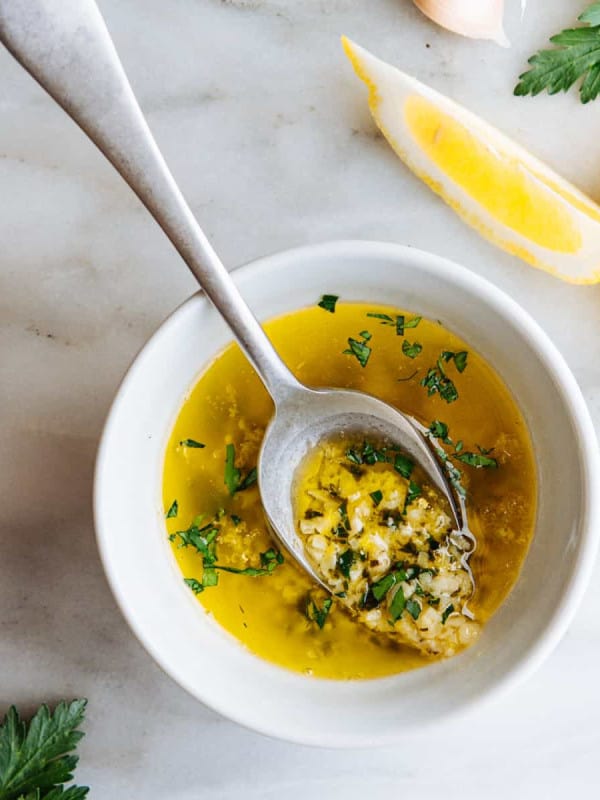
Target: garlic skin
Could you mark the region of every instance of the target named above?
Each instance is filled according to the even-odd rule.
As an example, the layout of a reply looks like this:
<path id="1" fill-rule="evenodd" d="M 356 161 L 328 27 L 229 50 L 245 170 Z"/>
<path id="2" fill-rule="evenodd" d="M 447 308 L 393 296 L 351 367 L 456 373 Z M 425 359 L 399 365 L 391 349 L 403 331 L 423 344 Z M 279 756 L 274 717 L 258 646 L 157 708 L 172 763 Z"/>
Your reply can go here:
<path id="1" fill-rule="evenodd" d="M 504 0 L 413 0 L 414 4 L 429 18 L 446 29 L 470 38 L 486 39 L 494 41 L 500 45 L 505 47 L 509 46 L 509 42 L 504 31 L 503 24 Z"/>

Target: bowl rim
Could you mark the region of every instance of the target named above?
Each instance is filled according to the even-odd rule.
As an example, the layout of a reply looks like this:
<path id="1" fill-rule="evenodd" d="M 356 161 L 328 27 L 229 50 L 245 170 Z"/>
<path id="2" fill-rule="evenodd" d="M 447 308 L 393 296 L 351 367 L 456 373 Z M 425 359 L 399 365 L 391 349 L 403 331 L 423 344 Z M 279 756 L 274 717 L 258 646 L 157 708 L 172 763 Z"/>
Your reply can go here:
<path id="1" fill-rule="evenodd" d="M 566 360 L 541 326 L 501 288 L 469 269 L 442 256 L 401 244 L 368 240 L 343 239 L 294 247 L 252 260 L 232 269 L 231 274 L 236 283 L 266 268 L 282 269 L 288 261 L 329 257 L 342 259 L 346 256 L 383 257 L 395 260 L 410 258 L 417 268 L 426 267 L 431 271 L 441 271 L 456 284 L 475 293 L 499 313 L 509 317 L 534 350 L 544 369 L 553 379 L 577 436 L 583 477 L 580 537 L 577 554 L 562 603 L 528 648 L 500 678 L 461 705 L 445 713 L 444 719 L 455 719 L 465 716 L 475 707 L 497 699 L 532 675 L 557 646 L 574 617 L 591 577 L 600 542 L 600 525 L 593 526 L 594 520 L 600 521 L 600 452 L 594 426 L 582 392 Z M 123 398 L 135 376 L 136 366 L 150 356 L 158 341 L 188 307 L 206 295 L 200 289 L 181 303 L 166 317 L 130 362 L 111 403 L 101 435 L 96 458 L 93 491 L 93 511 L 97 545 L 105 574 L 116 602 L 134 635 L 165 673 L 195 698 L 214 711 L 246 728 L 270 737 L 300 744 L 332 748 L 388 745 L 406 738 L 406 732 L 378 739 L 366 734 L 362 739 L 354 735 L 349 740 L 332 741 L 330 736 L 297 734 L 290 723 L 284 731 L 281 724 L 238 713 L 224 702 L 219 702 L 172 670 L 166 659 L 142 629 L 112 566 L 109 550 L 110 532 L 103 528 L 100 508 L 104 502 L 103 477 L 109 456 L 110 435 Z"/>

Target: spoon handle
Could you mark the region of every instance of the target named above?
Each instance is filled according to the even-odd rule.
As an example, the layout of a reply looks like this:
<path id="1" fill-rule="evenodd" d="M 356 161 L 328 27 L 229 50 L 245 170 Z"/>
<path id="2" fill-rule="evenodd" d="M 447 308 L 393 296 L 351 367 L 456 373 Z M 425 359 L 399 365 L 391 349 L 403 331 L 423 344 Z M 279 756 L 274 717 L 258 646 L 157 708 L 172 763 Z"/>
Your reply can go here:
<path id="1" fill-rule="evenodd" d="M 226 321 L 274 400 L 278 402 L 301 386 L 280 359 L 262 328 L 243 299 L 192 213 L 163 158 L 138 104 L 95 0 L 0 0 L 0 40 L 12 54 L 84 131 L 122 176 L 150 212 L 174 245 L 207 295 Z"/>

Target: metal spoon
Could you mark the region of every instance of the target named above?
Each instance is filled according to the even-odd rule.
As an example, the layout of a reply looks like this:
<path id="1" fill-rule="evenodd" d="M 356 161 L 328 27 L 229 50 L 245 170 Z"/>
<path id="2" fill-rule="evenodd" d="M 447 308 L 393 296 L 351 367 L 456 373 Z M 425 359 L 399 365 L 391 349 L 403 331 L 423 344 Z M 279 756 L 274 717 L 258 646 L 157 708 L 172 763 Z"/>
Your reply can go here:
<path id="1" fill-rule="evenodd" d="M 392 442 L 414 458 L 449 502 L 458 529 L 463 519 L 444 473 L 426 441 L 421 426 L 392 407 L 368 395 L 348 390 L 312 389 L 300 384 L 280 359 L 202 231 L 177 186 L 148 127 L 128 81 L 95 0 L 0 0 L 0 40 L 100 149 L 142 201 L 174 245 L 242 347 L 275 403 L 276 411 L 264 437 L 259 460 L 258 481 L 266 516 L 280 542 L 317 581 L 322 582 L 305 556 L 303 545 L 296 531 L 292 503 L 294 473 L 303 456 L 323 438 L 345 431 Z"/>

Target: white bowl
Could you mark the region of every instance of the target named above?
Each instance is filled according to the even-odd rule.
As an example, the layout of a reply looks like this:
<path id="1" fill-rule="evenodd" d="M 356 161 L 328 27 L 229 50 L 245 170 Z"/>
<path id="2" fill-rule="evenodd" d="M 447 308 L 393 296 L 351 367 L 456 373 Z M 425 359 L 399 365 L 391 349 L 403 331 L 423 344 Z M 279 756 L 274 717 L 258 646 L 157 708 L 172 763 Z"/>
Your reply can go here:
<path id="1" fill-rule="evenodd" d="M 161 477 L 166 440 L 181 404 L 207 363 L 232 338 L 224 323 L 201 294 L 194 295 L 165 322 L 135 360 L 119 390 L 108 419 L 98 455 L 95 488 L 95 517 L 100 554 L 115 597 L 135 634 L 164 670 L 190 693 L 224 715 L 258 731 L 292 741 L 325 746 L 366 746 L 392 743 L 415 729 L 471 706 L 527 677 L 555 647 L 573 616 L 589 578 L 598 544 L 600 461 L 593 427 L 579 388 L 560 354 L 537 324 L 504 293 L 472 273 L 442 258 L 398 245 L 364 242 L 336 242 L 284 252 L 249 264 L 233 273 L 236 283 L 260 320 L 315 303 L 321 294 L 335 291 L 346 300 L 378 301 L 413 310 L 443 322 L 488 359 L 512 389 L 528 423 L 534 445 L 539 476 L 539 507 L 535 537 L 517 585 L 475 646 L 454 659 L 408 673 L 377 680 L 342 682 L 304 677 L 260 660 L 224 631 L 207 615 L 185 585 L 167 543 L 161 496 Z"/>

